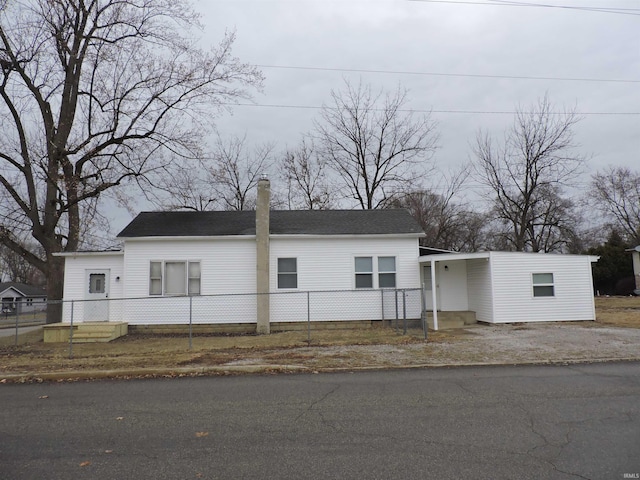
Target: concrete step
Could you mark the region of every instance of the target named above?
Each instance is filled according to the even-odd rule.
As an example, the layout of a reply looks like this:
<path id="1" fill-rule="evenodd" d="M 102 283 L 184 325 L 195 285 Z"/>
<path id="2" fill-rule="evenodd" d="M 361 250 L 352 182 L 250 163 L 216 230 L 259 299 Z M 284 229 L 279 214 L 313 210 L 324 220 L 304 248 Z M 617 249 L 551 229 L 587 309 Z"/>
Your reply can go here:
<path id="1" fill-rule="evenodd" d="M 114 339 L 118 337 L 114 332 L 78 332 L 73 335 L 72 339 L 73 343 L 109 342 Z"/>
<path id="2" fill-rule="evenodd" d="M 451 329 L 464 328 L 465 324 L 463 320 L 455 318 L 442 318 L 438 317 L 438 329 L 441 330 Z M 432 329 L 434 328 L 433 318 L 428 318 L 427 321 L 429 328 Z"/>
<path id="3" fill-rule="evenodd" d="M 475 316 L 475 312 L 469 311 L 438 311 L 438 328 L 439 330 L 460 328 L 477 323 Z M 429 328 L 433 328 L 433 316 L 431 311 L 427 315 L 427 321 Z"/>

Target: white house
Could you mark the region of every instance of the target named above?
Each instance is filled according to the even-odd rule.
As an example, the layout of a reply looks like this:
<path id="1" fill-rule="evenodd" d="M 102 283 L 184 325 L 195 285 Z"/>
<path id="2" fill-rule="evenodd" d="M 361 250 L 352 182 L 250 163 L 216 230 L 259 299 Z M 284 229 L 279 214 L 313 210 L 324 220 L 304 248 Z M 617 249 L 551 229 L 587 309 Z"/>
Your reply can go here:
<path id="1" fill-rule="evenodd" d="M 273 322 L 375 320 L 399 318 L 420 319 L 426 309 L 433 312 L 434 327 L 438 329 L 438 312 L 471 312 L 478 321 L 492 323 L 595 319 L 591 265 L 598 257 L 504 252 L 457 253 L 419 247 L 418 240 L 425 234 L 406 210 L 269 211 L 269 181 L 259 181 L 257 211 L 225 212 L 141 212 L 118 236 L 125 245 L 118 251 L 65 253 L 64 303 L 63 316 L 64 322 L 122 321 L 132 325 L 214 324 L 256 324 L 256 330 L 267 334 Z"/>
<path id="2" fill-rule="evenodd" d="M 416 292 L 411 303 L 411 318 L 420 318 L 420 272 L 417 267 L 419 252 L 418 239 L 424 235 L 420 227 L 406 210 L 268 211 L 268 181 L 260 180 L 267 190 L 266 199 L 258 203 L 257 211 L 173 212 L 142 212 L 118 236 L 125 244 L 120 251 L 65 253 L 64 306 L 64 321 L 70 321 L 72 299 L 74 322 L 101 321 L 125 321 L 132 324 L 239 323 L 260 323 L 259 313 L 267 311 L 266 328 L 272 322 L 355 320 L 377 320 L 392 308 L 391 297 L 384 298 L 386 289 L 412 289 Z M 261 233 L 260 220 L 266 220 L 267 233 Z M 314 292 L 309 308 L 308 290 Z M 265 260 L 261 269 L 261 254 Z M 265 275 L 261 285 L 261 271 Z"/>

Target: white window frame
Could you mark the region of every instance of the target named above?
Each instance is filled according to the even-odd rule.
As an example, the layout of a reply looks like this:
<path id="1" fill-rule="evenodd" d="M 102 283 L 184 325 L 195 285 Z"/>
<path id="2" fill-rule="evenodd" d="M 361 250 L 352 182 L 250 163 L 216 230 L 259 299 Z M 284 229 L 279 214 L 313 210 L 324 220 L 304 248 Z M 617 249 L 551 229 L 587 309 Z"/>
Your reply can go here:
<path id="1" fill-rule="evenodd" d="M 395 255 L 387 255 L 354 255 L 352 260 L 353 272 L 353 281 L 354 289 L 376 289 L 387 288 L 394 289 L 398 288 L 397 281 L 397 261 L 398 257 Z M 356 268 L 356 259 L 360 258 L 364 258 L 371 259 L 371 271 L 362 271 L 358 272 Z M 394 287 L 380 287 L 380 275 L 394 274 Z M 394 270 L 380 270 L 380 259 L 384 258 L 394 258 Z M 369 275 L 371 279 L 371 287 L 359 287 L 356 280 L 358 275 Z"/>
<path id="2" fill-rule="evenodd" d="M 532 289 L 532 293 L 534 298 L 553 298 L 556 296 L 555 287 L 555 280 L 553 272 L 536 272 L 531 274 Z M 536 281 L 536 276 L 541 276 L 544 275 L 551 275 L 551 282 L 544 282 Z M 551 294 L 536 294 L 537 291 L 546 291 L 551 286 Z"/>
<path id="3" fill-rule="evenodd" d="M 378 279 L 378 288 L 390 288 L 394 289 L 397 288 L 397 257 L 389 255 L 382 255 L 377 257 Z M 393 270 L 380 270 L 380 259 L 388 259 L 393 259 L 394 266 Z M 381 287 L 381 283 L 380 280 L 382 275 L 393 275 L 393 286 L 389 286 Z"/>
<path id="4" fill-rule="evenodd" d="M 200 260 L 151 260 L 149 263 L 149 296 L 194 296 L 202 294 L 201 293 L 202 264 Z M 167 264 L 184 264 L 184 293 L 167 293 Z M 152 277 L 152 263 L 160 264 L 160 276 Z M 153 291 L 152 286 L 153 281 L 160 281 L 161 289 L 160 293 Z M 198 276 L 192 275 L 192 270 L 190 267 L 196 264 L 198 264 Z M 197 282 L 197 293 L 191 284 Z"/>
<path id="5" fill-rule="evenodd" d="M 374 279 L 376 274 L 374 273 L 375 267 L 375 256 L 369 255 L 366 256 L 362 255 L 357 255 L 359 256 L 354 256 L 352 266 L 353 264 L 354 274 L 353 278 L 354 280 L 354 289 L 371 289 L 375 287 Z M 358 259 L 369 259 L 371 263 L 371 267 L 370 270 L 364 271 L 365 270 L 359 271 L 356 265 Z M 371 280 L 371 286 L 358 286 L 358 282 L 357 280 L 359 276 L 368 276 Z"/>
<path id="6" fill-rule="evenodd" d="M 278 289 L 290 290 L 298 288 L 298 266 L 297 257 L 278 257 L 276 260 L 276 265 L 277 273 L 276 284 Z M 295 271 L 280 271 L 280 260 L 293 260 L 295 264 Z M 295 286 L 281 286 L 280 281 L 281 278 L 294 278 L 295 282 Z"/>

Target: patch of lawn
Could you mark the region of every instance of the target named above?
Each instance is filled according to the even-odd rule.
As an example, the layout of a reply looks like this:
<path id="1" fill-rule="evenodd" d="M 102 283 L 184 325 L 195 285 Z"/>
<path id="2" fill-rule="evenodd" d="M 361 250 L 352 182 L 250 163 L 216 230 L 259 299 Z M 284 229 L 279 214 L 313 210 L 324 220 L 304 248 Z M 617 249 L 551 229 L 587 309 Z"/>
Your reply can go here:
<path id="1" fill-rule="evenodd" d="M 633 328 L 640 328 L 640 297 L 596 297 L 595 301 L 596 309 L 596 320 L 600 323 L 610 325 Z"/>

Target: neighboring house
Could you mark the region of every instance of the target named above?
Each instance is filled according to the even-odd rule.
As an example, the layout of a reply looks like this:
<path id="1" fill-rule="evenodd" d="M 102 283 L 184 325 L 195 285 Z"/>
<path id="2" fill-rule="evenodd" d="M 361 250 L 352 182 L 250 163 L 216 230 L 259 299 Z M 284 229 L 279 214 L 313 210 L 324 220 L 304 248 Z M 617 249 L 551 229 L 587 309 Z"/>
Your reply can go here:
<path id="1" fill-rule="evenodd" d="M 46 292 L 41 288 L 26 284 L 14 282 L 8 282 L 4 283 L 0 283 L 0 295 L 2 310 L 3 314 L 25 313 L 44 310 L 46 307 Z"/>
<path id="2" fill-rule="evenodd" d="M 592 280 L 592 263 L 599 259 L 595 256 L 509 252 L 493 252 L 461 253 L 425 251 L 421 249 L 423 254 L 419 259 L 424 287 L 427 292 L 427 309 L 432 310 L 435 303 L 436 311 L 474 311 L 478 321 L 490 323 L 595 320 L 595 311 Z"/>
<path id="3" fill-rule="evenodd" d="M 259 181 L 257 211 L 177 212 L 142 212 L 117 237 L 124 242 L 123 250 L 102 252 L 74 252 L 58 254 L 65 257 L 64 300 L 63 320 L 69 322 L 73 311 L 74 322 L 101 321 L 123 321 L 133 325 L 186 324 L 255 324 L 258 333 L 268 333 L 272 322 L 373 320 L 397 318 L 419 319 L 425 308 L 433 310 L 436 329 L 438 311 L 473 311 L 478 321 L 491 323 L 595 319 L 591 265 L 598 257 L 504 252 L 457 253 L 418 247 L 423 231 L 406 210 L 269 211 L 269 180 Z M 402 289 L 412 290 L 410 299 Z"/>

